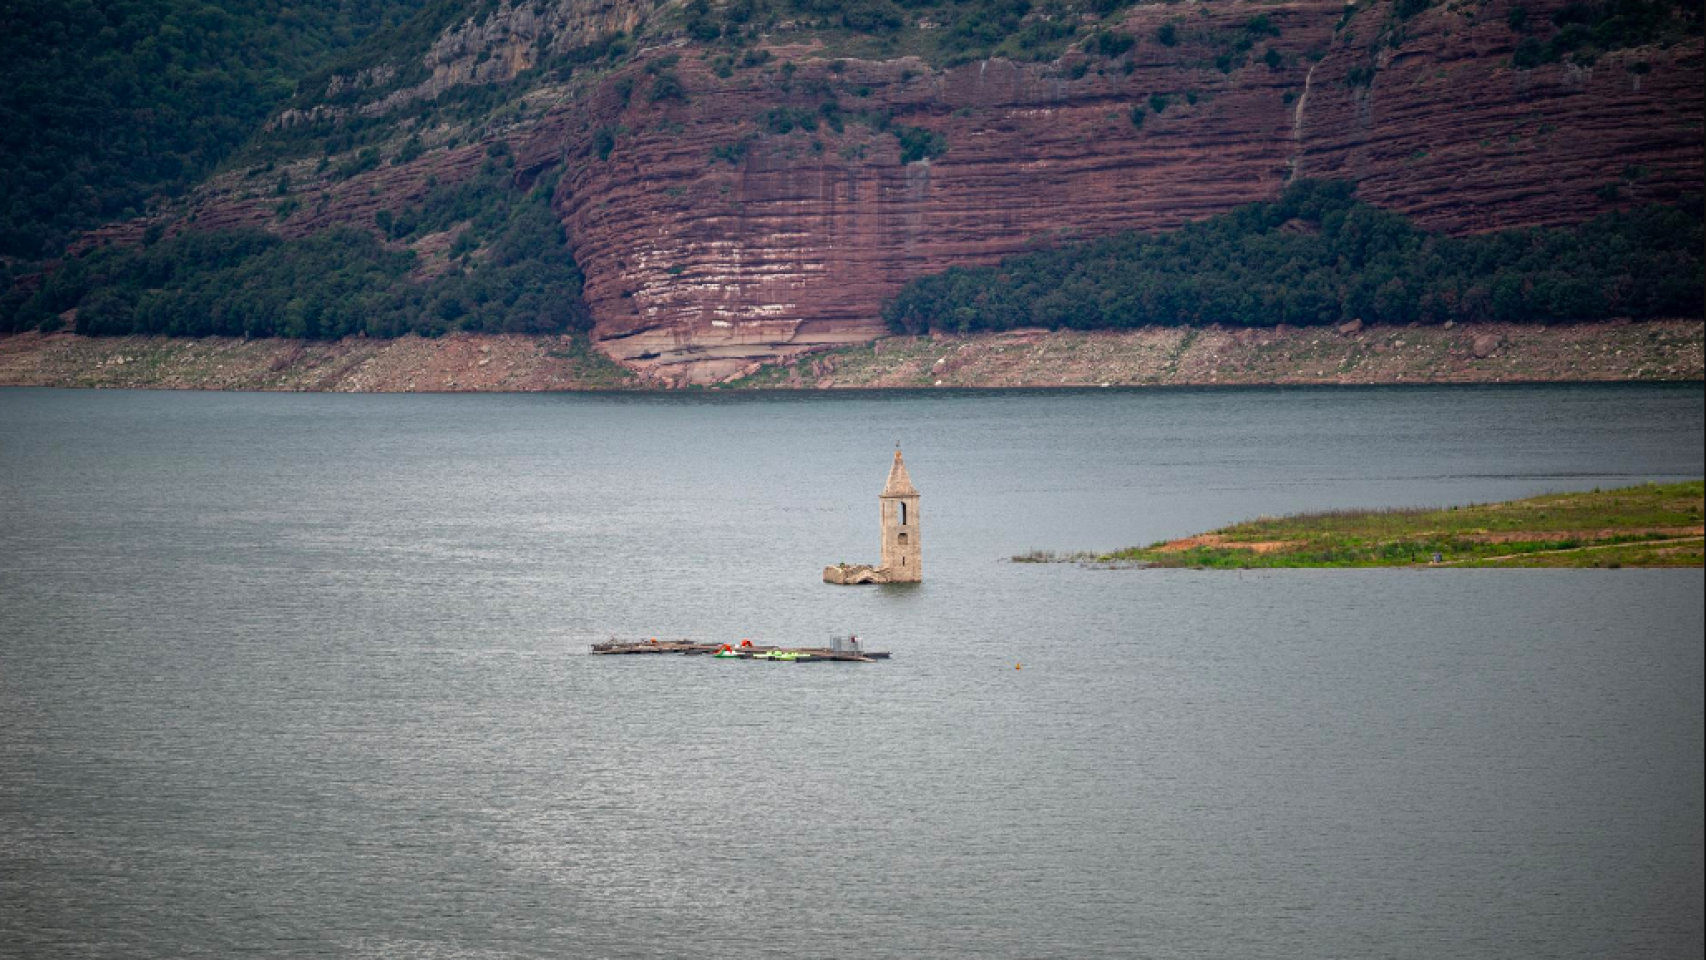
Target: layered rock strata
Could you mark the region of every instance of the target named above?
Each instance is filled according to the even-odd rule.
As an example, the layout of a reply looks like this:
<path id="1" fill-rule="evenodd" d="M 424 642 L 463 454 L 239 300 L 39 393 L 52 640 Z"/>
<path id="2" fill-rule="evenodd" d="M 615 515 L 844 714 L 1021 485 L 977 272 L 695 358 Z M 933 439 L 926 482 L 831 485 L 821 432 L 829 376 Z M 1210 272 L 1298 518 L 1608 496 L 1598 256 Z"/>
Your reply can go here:
<path id="1" fill-rule="evenodd" d="M 337 181 L 302 164 L 291 177 L 303 202 L 291 210 L 228 180 L 210 186 L 195 203 L 195 226 L 254 225 L 297 236 L 343 222 L 371 228 L 375 212 L 417 201 L 432 183 L 456 182 L 489 161 L 488 147 L 500 140 L 515 154 L 518 186 L 560 169 L 555 203 L 583 271 L 599 349 L 658 384 L 708 383 L 749 374 L 762 365 L 885 335 L 879 306 L 909 278 L 955 265 L 987 263 L 1032 247 L 1130 229 L 1159 230 L 1272 196 L 1297 176 L 1355 179 L 1364 198 L 1451 233 L 1576 222 L 1621 205 L 1673 199 L 1702 187 L 1705 58 L 1700 40 L 1612 52 L 1587 69 L 1562 62 L 1519 71 L 1507 0 L 1437 5 L 1401 21 L 1388 0 L 1369 0 L 1350 13 L 1339 0 L 1286 0 L 1277 3 L 1139 4 L 1119 16 L 1137 46 L 1114 59 L 1073 51 L 1052 65 L 986 60 L 937 71 L 917 59 L 847 60 L 781 32 L 770 39 L 768 66 L 729 69 L 724 51 L 678 42 L 645 50 L 624 68 L 529 92 L 527 115 L 490 126 L 480 140 Z M 428 97 L 459 82 L 492 82 L 523 70 L 552 23 L 576 15 L 575 41 L 640 22 L 650 4 L 563 2 L 538 15 L 503 6 L 503 19 L 453 27 L 428 54 L 436 88 L 412 88 L 407 97 Z M 933 131 L 946 152 L 904 163 L 898 130 Z M 130 223 L 99 233 L 91 242 L 137 240 L 146 224 Z M 1564 0 L 1525 2 L 1530 22 L 1542 23 Z M 1175 43 L 1156 39 L 1170 24 Z"/>
<path id="2" fill-rule="evenodd" d="M 724 81 L 690 58 L 678 67 L 690 100 L 651 104 L 641 95 L 609 114 L 573 107 L 559 136 L 540 130 L 523 156 L 586 156 L 597 130 L 621 129 L 607 158 L 573 164 L 557 203 L 573 235 L 601 345 L 622 363 L 674 382 L 706 382 L 750 372 L 757 364 L 883 334 L 879 304 L 910 277 L 960 264 L 989 262 L 1036 245 L 1130 229 L 1160 229 L 1269 197 L 1298 175 L 1357 179 L 1366 198 L 1414 217 L 1426 226 L 1458 233 L 1572 222 L 1629 201 L 1672 199 L 1701 183 L 1702 58 L 1699 45 L 1618 52 L 1590 71 L 1559 64 L 1521 72 L 1507 65 L 1516 40 L 1496 2 L 1466 13 L 1435 7 L 1405 23 L 1403 40 L 1383 47 L 1390 9 L 1375 3 L 1335 36 L 1338 3 L 1298 2 L 1283 5 L 1141 6 L 1130 12 L 1123 28 L 1144 39 L 1187 11 L 1175 47 L 1143 42 L 1124 58 L 1050 65 L 986 61 L 934 73 L 917 61 L 837 62 L 801 48 L 776 51 L 796 67 L 791 77 L 749 70 Z M 765 126 L 767 110 L 820 111 L 827 102 L 938 132 L 948 151 L 935 159 L 902 164 L 898 139 L 855 121 L 778 135 Z M 1229 75 L 1214 64 L 1258 10 L 1279 31 Z M 1253 56 L 1269 47 L 1279 52 L 1273 69 Z M 1357 69 L 1374 71 L 1366 84 L 1349 82 Z"/>

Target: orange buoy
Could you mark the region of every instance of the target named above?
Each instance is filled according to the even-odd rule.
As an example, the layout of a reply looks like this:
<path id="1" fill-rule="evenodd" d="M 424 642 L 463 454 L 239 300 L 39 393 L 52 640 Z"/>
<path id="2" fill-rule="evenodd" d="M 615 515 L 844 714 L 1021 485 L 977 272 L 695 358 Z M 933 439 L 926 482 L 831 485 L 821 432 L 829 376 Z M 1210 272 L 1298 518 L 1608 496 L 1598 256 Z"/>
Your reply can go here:
<path id="1" fill-rule="evenodd" d="M 1022 668 L 1022 664 L 1016 662 L 1015 666 L 1015 670 L 1021 670 Z"/>

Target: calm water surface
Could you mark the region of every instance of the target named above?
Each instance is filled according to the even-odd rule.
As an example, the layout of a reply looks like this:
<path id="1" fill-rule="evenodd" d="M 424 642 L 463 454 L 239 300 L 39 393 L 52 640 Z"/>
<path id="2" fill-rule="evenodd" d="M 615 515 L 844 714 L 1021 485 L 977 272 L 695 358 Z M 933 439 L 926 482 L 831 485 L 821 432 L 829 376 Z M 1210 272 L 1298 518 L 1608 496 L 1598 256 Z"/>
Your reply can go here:
<path id="1" fill-rule="evenodd" d="M 301 396 L 0 390 L 0 955 L 24 957 L 355 956 L 1667 957 L 1702 956 L 1703 575 L 1686 571 L 1097 571 L 1000 563 L 1025 549 L 1109 548 L 1174 536 L 1260 514 L 1339 506 L 1433 505 L 1702 475 L 1703 392 L 1696 386 L 777 396 Z M 851 629 L 896 656 L 884 665 L 797 665 L 586 656 L 587 644 L 609 634 L 809 642 Z M 926 582 L 915 588 L 833 588 L 817 582 L 824 563 L 877 559 L 876 499 L 896 440 L 921 491 Z"/>

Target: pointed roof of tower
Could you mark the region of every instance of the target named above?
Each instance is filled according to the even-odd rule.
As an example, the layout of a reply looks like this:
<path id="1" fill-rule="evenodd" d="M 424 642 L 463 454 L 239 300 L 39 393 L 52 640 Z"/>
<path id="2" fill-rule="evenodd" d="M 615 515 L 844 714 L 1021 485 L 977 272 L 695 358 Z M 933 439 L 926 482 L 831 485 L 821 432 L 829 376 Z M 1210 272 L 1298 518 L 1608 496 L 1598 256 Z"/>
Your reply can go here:
<path id="1" fill-rule="evenodd" d="M 898 445 L 894 455 L 894 460 L 884 490 L 879 496 L 883 498 L 900 497 L 914 497 L 919 496 L 917 489 L 913 486 L 905 466 L 900 449 Z"/>

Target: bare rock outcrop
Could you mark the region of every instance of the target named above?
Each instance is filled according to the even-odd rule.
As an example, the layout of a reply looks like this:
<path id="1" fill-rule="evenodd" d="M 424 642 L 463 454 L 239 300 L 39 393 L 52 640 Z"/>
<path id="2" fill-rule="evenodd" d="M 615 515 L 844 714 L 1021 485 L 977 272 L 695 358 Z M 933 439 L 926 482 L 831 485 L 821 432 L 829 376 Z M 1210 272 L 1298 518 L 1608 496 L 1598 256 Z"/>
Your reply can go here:
<path id="1" fill-rule="evenodd" d="M 457 86 L 504 83 L 548 58 L 620 32 L 631 32 L 662 4 L 662 0 L 551 0 L 545 3 L 512 2 L 505 0 L 484 17 L 469 17 L 453 25 L 434 42 L 421 62 L 431 74 L 425 79 L 361 104 L 356 111 L 365 116 L 378 116 L 420 99 L 432 99 Z M 331 97 L 352 86 L 377 86 L 397 75 L 394 67 L 384 66 L 391 73 L 377 83 L 362 75 L 331 77 L 326 94 Z"/>

